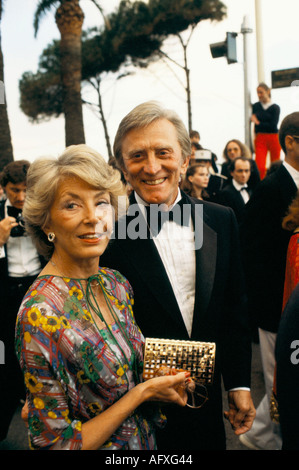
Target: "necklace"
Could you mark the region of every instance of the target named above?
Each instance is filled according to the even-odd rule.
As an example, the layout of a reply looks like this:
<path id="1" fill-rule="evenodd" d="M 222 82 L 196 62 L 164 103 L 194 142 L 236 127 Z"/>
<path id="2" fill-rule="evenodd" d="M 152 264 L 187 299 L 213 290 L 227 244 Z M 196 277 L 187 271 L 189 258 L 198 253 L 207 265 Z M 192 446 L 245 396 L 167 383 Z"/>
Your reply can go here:
<path id="1" fill-rule="evenodd" d="M 51 259 L 50 258 L 50 263 L 54 266 L 60 275 L 61 277 L 66 278 L 71 278 L 68 276 L 66 276 L 63 274 L 62 273 L 55 262 Z M 92 287 L 95 287 L 99 285 L 99 282 L 97 280 L 93 283 L 95 284 L 91 284 Z"/>
<path id="2" fill-rule="evenodd" d="M 128 335 L 115 312 L 113 308 L 104 285 L 100 276 L 98 275 L 89 277 L 86 291 L 87 301 L 99 318 L 105 323 L 106 327 L 110 334 L 111 338 L 114 343 L 120 350 L 129 370 L 131 370 L 134 376 L 134 380 L 136 384 L 140 382 L 138 371 L 138 367 L 136 353 L 131 340 Z M 121 332 L 124 339 L 130 351 L 132 366 L 130 366 L 129 360 L 122 347 L 118 342 L 115 337 L 111 329 L 111 326 L 107 324 L 107 323 L 101 312 L 96 299 L 96 296 L 90 287 L 92 279 L 96 279 L 100 287 L 104 297 L 107 306 L 113 319 Z M 92 300 L 89 298 L 91 293 Z M 93 305 L 92 299 L 95 303 Z M 107 342 L 108 347 L 110 347 Z"/>
<path id="3" fill-rule="evenodd" d="M 112 306 L 104 285 L 99 274 L 93 275 L 86 279 L 77 279 L 81 286 L 82 290 L 85 294 L 86 302 L 96 314 L 106 327 L 109 333 L 112 341 L 120 350 L 128 368 L 128 370 L 132 370 L 134 378 L 136 384 L 140 382 L 138 371 L 136 352 L 128 335 L 121 323 Z M 132 367 L 126 354 L 114 335 L 111 327 L 107 322 L 98 304 L 97 297 L 99 297 L 99 293 L 94 292 L 94 287 L 100 287 L 111 317 L 117 325 L 129 349 L 131 355 Z M 54 261 L 50 258 L 50 263 L 54 266 L 62 278 L 68 278 L 60 270 Z M 82 280 L 86 281 L 86 289 L 83 288 L 82 284 Z M 103 336 L 103 338 L 111 351 L 110 346 Z M 99 327 L 95 324 L 97 329 Z M 101 334 L 100 329 L 99 332 Z M 121 362 L 120 365 L 122 367 Z"/>

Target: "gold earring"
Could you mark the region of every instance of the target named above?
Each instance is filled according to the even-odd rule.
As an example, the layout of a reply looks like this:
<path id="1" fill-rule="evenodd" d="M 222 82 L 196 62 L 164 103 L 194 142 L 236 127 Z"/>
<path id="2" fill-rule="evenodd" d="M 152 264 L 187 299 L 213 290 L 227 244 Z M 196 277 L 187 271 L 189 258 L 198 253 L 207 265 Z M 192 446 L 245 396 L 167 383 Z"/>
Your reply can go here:
<path id="1" fill-rule="evenodd" d="M 50 232 L 48 235 L 48 241 L 52 243 L 54 242 L 55 238 L 55 234 L 54 232 Z"/>

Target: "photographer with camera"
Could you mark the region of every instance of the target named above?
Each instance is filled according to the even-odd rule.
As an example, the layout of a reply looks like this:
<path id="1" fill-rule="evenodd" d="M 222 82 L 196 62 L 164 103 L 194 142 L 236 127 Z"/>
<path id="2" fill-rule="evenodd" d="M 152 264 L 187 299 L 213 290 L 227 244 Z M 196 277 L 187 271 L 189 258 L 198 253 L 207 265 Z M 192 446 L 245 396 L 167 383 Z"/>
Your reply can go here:
<path id="1" fill-rule="evenodd" d="M 25 398 L 23 378 L 14 350 L 15 328 L 16 317 L 21 302 L 27 290 L 41 270 L 43 263 L 30 237 L 26 236 L 22 215 L 22 209 L 24 204 L 26 192 L 26 177 L 30 163 L 25 160 L 18 160 L 6 165 L 0 175 L 0 184 L 3 188 L 5 193 L 5 199 L 0 202 L 0 297 L 1 301 L 0 308 L 0 340 L 4 342 L 5 352 L 5 364 L 0 366 L 0 441 L 5 439 L 14 413 L 21 400 Z"/>

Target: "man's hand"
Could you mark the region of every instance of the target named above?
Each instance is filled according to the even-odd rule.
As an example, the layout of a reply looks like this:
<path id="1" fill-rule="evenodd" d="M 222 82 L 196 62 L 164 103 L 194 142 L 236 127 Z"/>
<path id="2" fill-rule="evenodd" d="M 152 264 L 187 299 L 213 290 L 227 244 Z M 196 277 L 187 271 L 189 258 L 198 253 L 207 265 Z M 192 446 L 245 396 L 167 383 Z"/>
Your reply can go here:
<path id="1" fill-rule="evenodd" d="M 9 217 L 4 218 L 0 223 L 0 246 L 3 246 L 7 241 L 10 235 L 10 233 L 13 227 L 15 227 L 19 224 L 15 221 L 17 220 L 13 217 L 7 216 Z"/>
<path id="2" fill-rule="evenodd" d="M 28 417 L 29 413 L 28 402 L 26 399 L 26 401 L 22 408 L 21 413 L 21 417 L 24 422 L 26 427 L 28 428 Z"/>
<path id="3" fill-rule="evenodd" d="M 230 391 L 228 394 L 228 399 L 229 411 L 224 413 L 225 418 L 228 419 L 236 435 L 239 435 L 248 432 L 252 426 L 256 413 L 255 407 L 254 407 L 250 392 L 243 390 L 237 390 L 235 391 Z"/>

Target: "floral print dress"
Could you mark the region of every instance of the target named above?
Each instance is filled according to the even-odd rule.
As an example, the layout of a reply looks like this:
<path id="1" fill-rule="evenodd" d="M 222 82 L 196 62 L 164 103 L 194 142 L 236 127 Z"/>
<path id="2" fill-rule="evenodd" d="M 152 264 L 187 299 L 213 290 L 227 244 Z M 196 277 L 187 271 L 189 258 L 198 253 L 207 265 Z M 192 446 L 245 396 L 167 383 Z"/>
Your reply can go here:
<path id="1" fill-rule="evenodd" d="M 137 375 L 141 378 L 144 339 L 134 319 L 132 310 L 133 296 L 131 287 L 127 280 L 116 271 L 100 268 L 98 277 L 119 320 L 110 325 L 99 330 L 94 321 L 80 280 L 70 279 L 49 275 L 37 278 L 23 300 L 18 315 L 16 329 L 16 349 L 20 364 L 24 374 L 29 412 L 29 440 L 31 449 L 57 449 L 70 450 L 81 449 L 82 443 L 81 429 L 83 424 L 109 407 L 135 385 L 137 380 L 133 372 L 137 368 Z M 101 449 L 155 449 L 154 422 L 155 418 L 147 420 L 138 408 L 116 431 Z"/>

